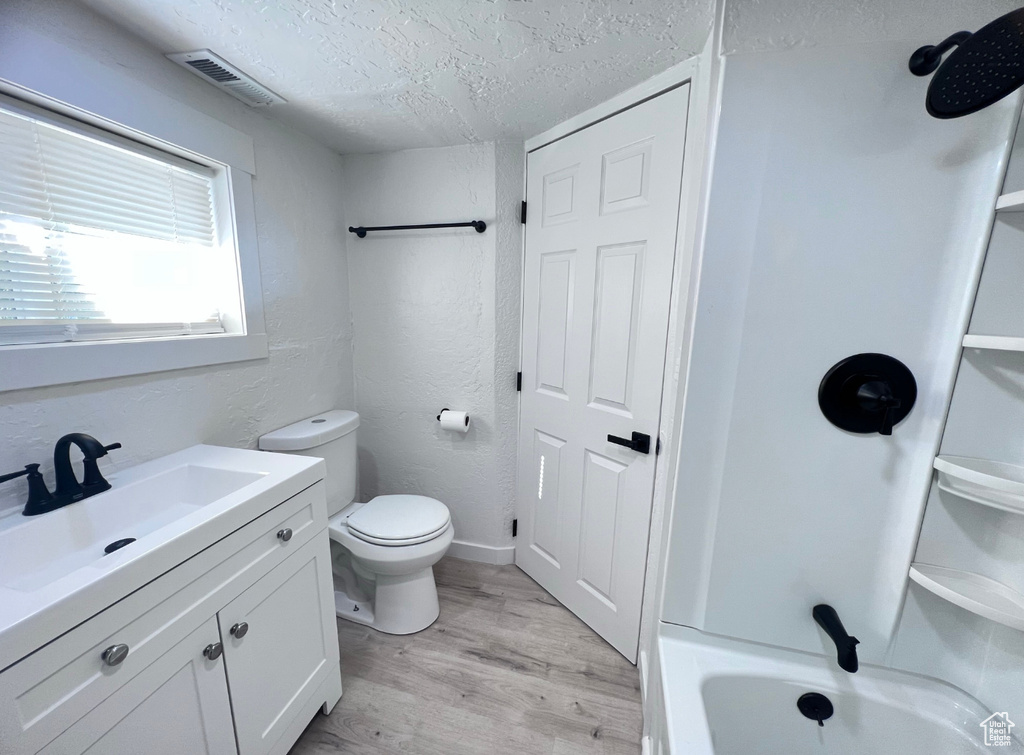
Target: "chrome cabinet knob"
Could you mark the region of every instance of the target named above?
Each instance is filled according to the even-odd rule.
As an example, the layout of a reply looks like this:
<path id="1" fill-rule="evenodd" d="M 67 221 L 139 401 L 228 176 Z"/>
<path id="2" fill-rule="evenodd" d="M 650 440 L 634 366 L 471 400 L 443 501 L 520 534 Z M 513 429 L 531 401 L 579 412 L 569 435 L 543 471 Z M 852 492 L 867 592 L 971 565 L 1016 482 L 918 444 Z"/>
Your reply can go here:
<path id="1" fill-rule="evenodd" d="M 293 531 L 289 528 L 285 528 L 277 532 L 277 537 L 283 542 L 288 542 L 292 537 Z"/>
<path id="2" fill-rule="evenodd" d="M 111 667 L 119 665 L 125 660 L 129 652 L 129 647 L 125 644 L 115 644 L 105 649 L 101 655 L 102 659 L 106 665 Z"/>
<path id="3" fill-rule="evenodd" d="M 237 639 L 241 639 L 248 633 L 249 625 L 245 621 L 234 624 L 229 630 L 231 635 Z"/>
<path id="4" fill-rule="evenodd" d="M 223 644 L 219 642 L 208 644 L 204 649 L 203 654 L 206 658 L 212 661 L 216 660 L 223 654 Z"/>

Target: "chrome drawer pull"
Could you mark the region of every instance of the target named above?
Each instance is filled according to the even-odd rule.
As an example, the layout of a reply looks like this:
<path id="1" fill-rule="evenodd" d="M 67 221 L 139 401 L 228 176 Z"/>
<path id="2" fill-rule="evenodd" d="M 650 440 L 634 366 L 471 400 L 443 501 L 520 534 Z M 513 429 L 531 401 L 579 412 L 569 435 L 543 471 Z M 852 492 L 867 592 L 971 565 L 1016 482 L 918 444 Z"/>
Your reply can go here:
<path id="1" fill-rule="evenodd" d="M 234 624 L 229 630 L 231 635 L 237 639 L 241 639 L 248 633 L 249 625 L 245 621 Z"/>
<path id="2" fill-rule="evenodd" d="M 221 642 L 218 642 L 207 645 L 202 654 L 209 660 L 214 661 L 218 659 L 223 654 L 223 646 Z"/>
<path id="3" fill-rule="evenodd" d="M 277 537 L 283 542 L 287 542 L 291 539 L 293 532 L 291 528 L 285 528 L 277 532 Z"/>

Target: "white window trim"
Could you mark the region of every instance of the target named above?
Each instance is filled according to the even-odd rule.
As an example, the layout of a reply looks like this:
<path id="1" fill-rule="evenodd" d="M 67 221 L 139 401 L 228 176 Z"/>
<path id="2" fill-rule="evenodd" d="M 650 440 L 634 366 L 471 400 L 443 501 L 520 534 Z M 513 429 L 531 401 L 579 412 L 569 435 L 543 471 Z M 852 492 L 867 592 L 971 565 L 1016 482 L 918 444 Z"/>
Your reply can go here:
<path id="1" fill-rule="evenodd" d="M 7 95 L 192 160 L 205 158 L 225 167 L 237 249 L 245 332 L 199 336 L 0 346 L 0 392 L 267 358 L 269 351 L 264 315 L 252 182 L 255 164 L 252 141 L 248 136 L 77 53 L 40 37 L 38 45 L 15 45 L 16 49 L 0 50 L 0 92 Z M 121 93 L 112 101 L 109 92 Z"/>

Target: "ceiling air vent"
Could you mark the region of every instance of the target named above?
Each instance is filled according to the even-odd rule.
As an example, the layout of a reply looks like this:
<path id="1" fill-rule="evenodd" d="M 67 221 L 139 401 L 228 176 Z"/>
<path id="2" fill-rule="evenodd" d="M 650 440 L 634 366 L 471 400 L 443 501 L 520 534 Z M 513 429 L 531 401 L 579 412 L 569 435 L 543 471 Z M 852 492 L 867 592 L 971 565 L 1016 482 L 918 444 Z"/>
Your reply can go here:
<path id="1" fill-rule="evenodd" d="M 215 86 L 251 106 L 265 106 L 287 102 L 283 98 L 268 89 L 219 56 L 208 50 L 201 50 L 190 52 L 166 54 L 169 59 L 181 65 Z"/>

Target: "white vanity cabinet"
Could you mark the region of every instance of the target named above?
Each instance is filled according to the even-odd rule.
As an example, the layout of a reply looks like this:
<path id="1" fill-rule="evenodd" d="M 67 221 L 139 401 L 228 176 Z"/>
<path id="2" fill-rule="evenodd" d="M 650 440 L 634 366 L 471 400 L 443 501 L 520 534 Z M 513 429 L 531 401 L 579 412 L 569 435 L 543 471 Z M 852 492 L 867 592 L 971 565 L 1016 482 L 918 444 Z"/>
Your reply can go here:
<path id="1" fill-rule="evenodd" d="M 89 753 L 119 755 L 144 752 L 148 755 L 216 755 L 236 752 L 227 682 L 222 658 L 210 660 L 203 655 L 203 647 L 220 641 L 216 619 L 212 618 L 128 682 L 40 751 L 48 755 L 66 755 L 70 753 Z"/>
<path id="2" fill-rule="evenodd" d="M 342 695 L 324 487 L 322 480 L 283 502 L 4 670 L 0 675 L 0 753 L 151 755 L 194 753 L 261 755 L 286 753 L 318 709 L 330 710 Z"/>
<path id="3" fill-rule="evenodd" d="M 284 737 L 290 745 L 309 722 L 310 716 L 302 714 L 308 700 L 324 702 L 313 694 L 333 675 L 338 676 L 339 663 L 329 546 L 318 538 L 303 547 L 224 608 L 218 614 L 240 755 L 260 755 L 280 751 L 275 745 L 289 728 L 298 727 L 294 737 Z M 325 586 L 330 588 L 324 601 Z"/>

